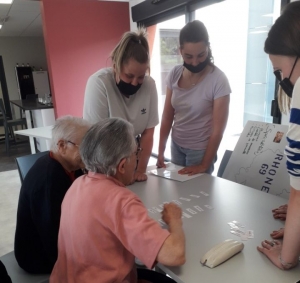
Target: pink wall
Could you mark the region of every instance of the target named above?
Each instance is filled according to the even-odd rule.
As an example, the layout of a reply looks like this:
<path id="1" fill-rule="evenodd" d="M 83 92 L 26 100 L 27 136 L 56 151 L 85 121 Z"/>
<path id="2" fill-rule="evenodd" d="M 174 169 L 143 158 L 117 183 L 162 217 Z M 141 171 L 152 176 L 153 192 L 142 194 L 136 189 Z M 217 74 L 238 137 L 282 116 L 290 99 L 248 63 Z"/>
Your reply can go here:
<path id="1" fill-rule="evenodd" d="M 110 66 L 109 54 L 120 39 L 123 33 L 130 29 L 129 12 L 129 4 L 126 2 L 103 2 L 87 0 L 42 0 L 41 5 L 42 12 L 45 43 L 48 65 L 50 81 L 56 117 L 68 114 L 76 116 L 82 116 L 84 93 L 87 80 L 89 76 L 100 68 Z"/>

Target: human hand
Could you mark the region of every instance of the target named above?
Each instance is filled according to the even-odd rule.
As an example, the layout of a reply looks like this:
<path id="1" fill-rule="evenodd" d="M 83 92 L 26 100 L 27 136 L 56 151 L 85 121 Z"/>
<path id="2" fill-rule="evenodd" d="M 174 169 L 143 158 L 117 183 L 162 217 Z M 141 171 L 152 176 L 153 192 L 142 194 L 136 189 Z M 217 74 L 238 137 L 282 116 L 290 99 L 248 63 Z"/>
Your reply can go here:
<path id="1" fill-rule="evenodd" d="M 283 238 L 284 234 L 284 228 L 281 228 L 281 229 L 273 231 L 270 235 L 273 239 L 278 239 Z"/>
<path id="2" fill-rule="evenodd" d="M 164 162 L 164 156 L 162 155 L 158 155 L 157 160 L 156 166 L 159 168 L 166 168 L 166 166 Z"/>
<path id="3" fill-rule="evenodd" d="M 257 249 L 259 251 L 268 257 L 269 260 L 276 266 L 281 269 L 284 269 L 279 259 L 281 253 L 282 247 L 282 245 L 280 241 L 276 240 L 270 241 L 266 240 L 261 243 L 262 247 L 258 246 Z"/>
<path id="4" fill-rule="evenodd" d="M 169 203 L 164 205 L 164 208 L 162 212 L 162 219 L 165 223 L 169 225 L 171 221 L 181 221 L 182 213 L 182 211 L 180 207 L 174 203 Z"/>
<path id="5" fill-rule="evenodd" d="M 178 173 L 184 175 L 184 174 L 188 174 L 188 176 L 190 176 L 201 173 L 205 173 L 207 170 L 207 168 L 203 166 L 201 164 L 199 165 L 189 166 L 181 169 L 181 170 L 178 171 Z"/>
<path id="6" fill-rule="evenodd" d="M 142 172 L 136 171 L 134 176 L 134 180 L 133 182 L 137 181 L 138 182 L 142 182 L 147 180 L 147 176 L 146 174 Z"/>
<path id="7" fill-rule="evenodd" d="M 283 205 L 277 208 L 272 210 L 273 216 L 275 219 L 286 220 L 286 216 L 288 207 L 287 203 L 286 205 Z"/>

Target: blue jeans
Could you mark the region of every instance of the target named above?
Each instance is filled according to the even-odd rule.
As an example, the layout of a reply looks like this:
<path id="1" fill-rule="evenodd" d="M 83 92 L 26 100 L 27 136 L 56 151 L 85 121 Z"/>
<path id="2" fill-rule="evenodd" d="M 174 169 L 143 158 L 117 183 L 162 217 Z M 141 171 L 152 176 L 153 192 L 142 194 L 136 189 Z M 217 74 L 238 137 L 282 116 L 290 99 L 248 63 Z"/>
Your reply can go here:
<path id="1" fill-rule="evenodd" d="M 194 150 L 181 147 L 178 145 L 172 140 L 171 143 L 171 162 L 178 165 L 186 167 L 194 165 L 199 165 L 201 162 L 204 156 L 205 152 L 205 150 Z M 217 155 L 213 161 L 211 165 L 206 172 L 206 173 L 210 174 L 213 172 L 214 168 L 214 164 L 217 159 Z"/>

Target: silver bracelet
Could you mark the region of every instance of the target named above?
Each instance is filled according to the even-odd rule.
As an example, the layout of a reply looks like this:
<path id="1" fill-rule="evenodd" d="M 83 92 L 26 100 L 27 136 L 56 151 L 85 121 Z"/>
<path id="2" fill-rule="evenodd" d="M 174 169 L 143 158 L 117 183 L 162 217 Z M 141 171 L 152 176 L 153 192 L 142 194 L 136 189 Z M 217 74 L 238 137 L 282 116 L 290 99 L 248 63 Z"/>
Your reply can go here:
<path id="1" fill-rule="evenodd" d="M 280 252 L 279 259 L 279 260 L 284 270 L 290 269 L 291 268 L 297 264 L 294 263 L 288 263 L 283 260 L 281 256 L 281 254 Z"/>

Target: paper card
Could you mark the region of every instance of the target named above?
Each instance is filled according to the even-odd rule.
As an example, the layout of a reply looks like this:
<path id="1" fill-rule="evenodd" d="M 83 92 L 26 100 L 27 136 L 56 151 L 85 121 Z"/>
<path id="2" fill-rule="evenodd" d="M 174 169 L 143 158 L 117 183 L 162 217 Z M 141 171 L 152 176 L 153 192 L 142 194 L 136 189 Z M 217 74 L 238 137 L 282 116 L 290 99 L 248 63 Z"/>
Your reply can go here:
<path id="1" fill-rule="evenodd" d="M 156 213 L 156 211 L 152 209 L 148 209 L 149 212 L 152 213 Z"/>
<path id="2" fill-rule="evenodd" d="M 242 234 L 236 231 L 232 230 L 230 230 L 230 233 L 240 237 L 244 234 Z"/>
<path id="3" fill-rule="evenodd" d="M 204 211 L 200 206 L 194 206 L 195 209 L 201 212 Z"/>
<path id="4" fill-rule="evenodd" d="M 228 225 L 232 228 L 238 228 L 236 229 L 240 228 L 234 224 L 235 223 L 229 222 L 228 221 Z"/>
<path id="5" fill-rule="evenodd" d="M 254 231 L 252 230 L 247 230 L 246 233 L 247 237 L 250 238 L 254 238 Z"/>
<path id="6" fill-rule="evenodd" d="M 182 175 L 177 172 L 184 167 L 176 165 L 172 163 L 167 163 L 166 166 L 166 168 L 161 168 L 155 169 L 148 171 L 148 173 L 161 177 L 178 181 L 183 182 L 200 176 L 204 174 L 198 174 L 190 176 L 186 175 Z"/>
<path id="7" fill-rule="evenodd" d="M 192 216 L 184 212 L 182 212 L 182 216 L 187 218 L 191 218 Z"/>
<path id="8" fill-rule="evenodd" d="M 177 205 L 181 205 L 182 203 L 180 201 L 176 200 L 172 200 L 172 202 L 176 203 Z"/>
<path id="9" fill-rule="evenodd" d="M 189 195 L 192 197 L 196 198 L 200 198 L 200 196 L 196 195 Z"/>
<path id="10" fill-rule="evenodd" d="M 209 209 L 213 209 L 213 207 L 209 205 L 204 205 L 205 207 Z"/>
<path id="11" fill-rule="evenodd" d="M 164 211 L 161 209 L 156 207 L 152 207 L 152 209 L 160 213 L 160 212 Z"/>
<path id="12" fill-rule="evenodd" d="M 238 228 L 231 228 L 231 230 L 239 233 L 242 235 L 246 235 L 246 233 L 242 230 L 241 230 Z"/>
<path id="13" fill-rule="evenodd" d="M 205 196 L 209 196 L 209 194 L 203 191 L 200 191 L 201 194 Z"/>
<path id="14" fill-rule="evenodd" d="M 236 226 L 243 228 L 245 227 L 243 224 L 235 220 L 230 222 L 234 223 Z"/>
<path id="15" fill-rule="evenodd" d="M 191 201 L 191 199 L 186 198 L 182 197 L 178 198 L 185 201 Z"/>
<path id="16" fill-rule="evenodd" d="M 187 208 L 189 209 L 185 209 L 192 214 L 196 214 L 198 213 L 190 208 Z"/>

